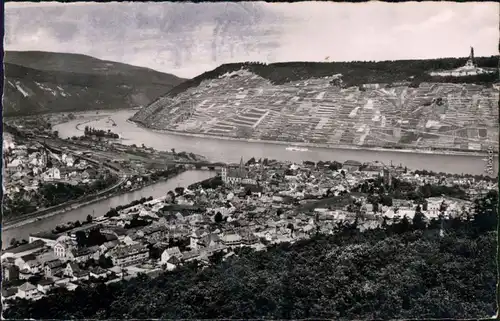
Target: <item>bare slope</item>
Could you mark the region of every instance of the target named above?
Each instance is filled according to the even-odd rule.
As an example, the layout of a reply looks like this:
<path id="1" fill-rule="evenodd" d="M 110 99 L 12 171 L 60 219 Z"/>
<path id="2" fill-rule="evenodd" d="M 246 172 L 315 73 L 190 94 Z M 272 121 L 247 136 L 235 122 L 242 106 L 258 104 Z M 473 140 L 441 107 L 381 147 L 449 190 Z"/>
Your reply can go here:
<path id="1" fill-rule="evenodd" d="M 486 149 L 490 146 L 498 146 L 498 90 L 495 84 L 498 74 L 456 78 L 430 77 L 426 72 L 435 69 L 450 69 L 464 64 L 462 59 L 440 59 L 442 60 L 369 63 L 360 62 L 348 63 L 288 63 L 268 65 L 253 63 L 225 65 L 183 83 L 136 114 L 131 119 L 151 128 L 218 136 L 335 145 L 353 145 L 371 147 L 410 148 L 472 150 Z M 483 58 L 480 62 L 488 68 L 497 63 L 495 58 Z"/>
<path id="2" fill-rule="evenodd" d="M 35 114 L 48 112 L 77 111 L 96 109 L 107 109 L 128 108 L 147 105 L 159 96 L 167 92 L 184 80 L 173 75 L 158 72 L 150 69 L 119 63 L 101 60 L 88 56 L 75 54 L 42 52 L 19 52 L 9 51 L 5 53 L 4 62 L 5 77 L 3 108 L 5 116 Z"/>

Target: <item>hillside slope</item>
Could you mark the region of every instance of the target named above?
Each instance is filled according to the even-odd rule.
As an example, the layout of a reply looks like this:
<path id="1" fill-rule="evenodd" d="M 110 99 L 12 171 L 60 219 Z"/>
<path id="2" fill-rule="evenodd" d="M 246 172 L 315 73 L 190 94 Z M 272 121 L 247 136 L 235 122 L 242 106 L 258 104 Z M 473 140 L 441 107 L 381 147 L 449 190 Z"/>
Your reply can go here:
<path id="1" fill-rule="evenodd" d="M 4 59 L 4 67 L 5 75 L 3 107 L 5 116 L 24 115 L 52 112 L 82 111 L 86 110 L 128 108 L 147 105 L 159 96 L 166 93 L 184 80 L 173 75 L 158 72 L 150 69 L 113 62 L 100 60 L 89 56 L 74 54 L 43 52 L 22 52 L 6 51 Z"/>
<path id="2" fill-rule="evenodd" d="M 479 150 L 498 145 L 498 89 L 496 84 L 498 73 L 477 76 L 459 77 L 431 77 L 427 71 L 439 69 L 452 69 L 464 64 L 464 59 L 440 59 L 436 60 L 382 62 L 324 63 L 284 63 L 267 65 L 256 63 L 228 64 L 189 80 L 179 85 L 147 107 L 142 109 L 131 119 L 148 127 L 222 137 L 260 139 L 264 140 L 351 146 L 469 150 Z M 498 57 L 476 59 L 480 66 L 492 68 L 497 64 Z"/>

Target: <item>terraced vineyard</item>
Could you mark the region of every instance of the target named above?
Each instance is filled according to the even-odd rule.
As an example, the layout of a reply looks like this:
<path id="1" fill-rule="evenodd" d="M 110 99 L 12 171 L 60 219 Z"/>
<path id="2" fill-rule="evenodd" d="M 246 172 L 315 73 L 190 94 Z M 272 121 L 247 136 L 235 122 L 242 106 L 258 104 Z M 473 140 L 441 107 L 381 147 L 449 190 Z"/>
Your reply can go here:
<path id="1" fill-rule="evenodd" d="M 218 136 L 337 145 L 354 145 L 358 146 L 469 150 L 485 150 L 492 147 L 498 150 L 498 105 L 499 93 L 497 85 L 423 82 L 413 87 L 410 83 L 368 84 L 344 88 L 338 85 L 342 78 L 339 74 L 327 77 L 293 81 L 282 84 L 274 84 L 268 80 L 243 68 L 211 79 L 206 79 L 180 93 L 163 97 L 137 113 L 132 119 L 149 127 Z"/>

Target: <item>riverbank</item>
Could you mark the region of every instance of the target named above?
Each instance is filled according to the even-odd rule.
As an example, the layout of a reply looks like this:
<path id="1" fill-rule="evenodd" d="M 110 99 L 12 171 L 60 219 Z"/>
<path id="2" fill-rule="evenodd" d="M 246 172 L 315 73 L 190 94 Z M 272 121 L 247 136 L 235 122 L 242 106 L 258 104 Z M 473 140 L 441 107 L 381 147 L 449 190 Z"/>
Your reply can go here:
<path id="1" fill-rule="evenodd" d="M 50 212 L 38 215 L 35 213 L 26 214 L 30 217 L 22 218 L 17 218 L 21 221 L 14 220 L 10 222 L 3 222 L 3 229 L 7 230 L 15 228 L 57 215 L 63 214 L 68 211 L 73 210 L 117 196 L 119 196 L 127 193 L 131 193 L 152 185 L 166 181 L 186 171 L 186 169 L 182 168 L 178 172 L 155 181 L 151 181 L 135 188 L 124 190 L 118 190 L 106 195 L 101 195 L 110 191 L 103 191 L 90 199 L 84 201 L 78 200 L 72 201 L 76 203 L 69 204 L 67 203 L 54 206 L 63 208 L 52 210 L 48 209 L 44 209 L 39 212 L 49 211 Z M 120 183 L 120 185 L 124 183 L 124 181 Z M 114 187 L 119 188 L 119 185 Z"/>
<path id="2" fill-rule="evenodd" d="M 185 187 L 197 182 L 207 179 L 216 175 L 215 171 L 201 170 L 191 170 L 189 169 L 177 175 L 165 180 L 155 182 L 135 191 L 126 190 L 112 197 L 106 198 L 88 205 L 82 206 L 76 209 L 69 210 L 59 214 L 33 221 L 24 225 L 16 227 L 11 226 L 8 230 L 4 229 L 2 235 L 2 242 L 3 248 L 7 247 L 13 239 L 20 240 L 24 239 L 28 240 L 30 235 L 43 231 L 49 231 L 53 229 L 58 225 L 63 225 L 69 222 L 85 221 L 88 215 L 98 217 L 103 215 L 112 208 L 129 203 L 135 200 L 151 197 L 155 199 L 163 197 L 170 191 L 174 191 L 178 187 Z"/>
<path id="3" fill-rule="evenodd" d="M 421 154 L 441 155 L 464 156 L 472 156 L 477 157 L 479 156 L 486 157 L 490 156 L 487 152 L 467 151 L 454 151 L 450 150 L 440 151 L 433 151 L 413 149 L 399 149 L 393 148 L 373 147 L 359 146 L 318 143 L 291 142 L 241 138 L 229 137 L 205 134 L 201 134 L 170 130 L 162 130 L 149 128 L 140 122 L 128 119 L 127 122 L 134 124 L 144 129 L 158 133 L 189 137 L 208 138 L 213 139 L 231 141 L 237 141 L 251 143 L 257 143 L 275 145 L 281 145 L 299 147 L 319 148 L 335 150 L 355 150 L 366 151 L 389 152 Z"/>

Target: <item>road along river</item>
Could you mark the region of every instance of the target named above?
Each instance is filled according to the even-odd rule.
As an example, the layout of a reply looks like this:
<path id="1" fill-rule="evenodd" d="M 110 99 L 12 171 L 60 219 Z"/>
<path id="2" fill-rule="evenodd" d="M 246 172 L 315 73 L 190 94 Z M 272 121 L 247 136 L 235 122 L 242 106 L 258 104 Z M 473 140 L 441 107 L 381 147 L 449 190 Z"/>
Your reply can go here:
<path id="1" fill-rule="evenodd" d="M 310 147 L 304 152 L 286 150 L 286 145 L 263 142 L 250 142 L 230 140 L 224 140 L 207 137 L 202 138 L 157 132 L 143 128 L 127 120 L 137 111 L 131 110 L 119 110 L 121 111 L 101 113 L 101 119 L 91 121 L 84 124 L 99 129 L 108 129 L 120 135 L 123 144 L 153 147 L 158 150 L 171 150 L 191 152 L 205 156 L 211 161 L 234 162 L 239 163 L 241 157 L 246 160 L 252 157 L 276 159 L 283 161 L 287 160 L 301 162 L 305 160 L 316 161 L 335 160 L 341 162 L 348 160 L 356 160 L 362 162 L 367 162 L 377 160 L 387 164 L 402 164 L 411 169 L 424 169 L 439 172 L 455 173 L 484 174 L 488 161 L 486 156 L 460 155 L 442 155 L 404 152 L 344 149 L 314 148 Z M 54 127 L 62 138 L 83 135 L 83 126 L 78 125 L 98 116 L 94 113 L 89 113 L 88 116 L 66 123 L 59 124 Z M 495 176 L 498 172 L 498 156 L 493 159 L 495 166 Z M 112 122 L 107 120 L 109 116 L 117 125 L 112 127 Z"/>
<path id="2" fill-rule="evenodd" d="M 207 179 L 216 175 L 215 171 L 191 170 L 182 173 L 168 180 L 157 183 L 132 192 L 119 195 L 63 213 L 48 217 L 20 226 L 7 227 L 2 229 L 2 248 L 8 247 L 12 238 L 17 240 L 28 239 L 30 234 L 37 232 L 53 229 L 59 224 L 77 220 L 84 221 L 89 214 L 97 217 L 105 214 L 111 208 L 120 205 L 124 205 L 141 198 L 151 196 L 154 198 L 165 196 L 171 189 L 172 191 L 177 187 L 186 187 L 194 183 Z"/>

